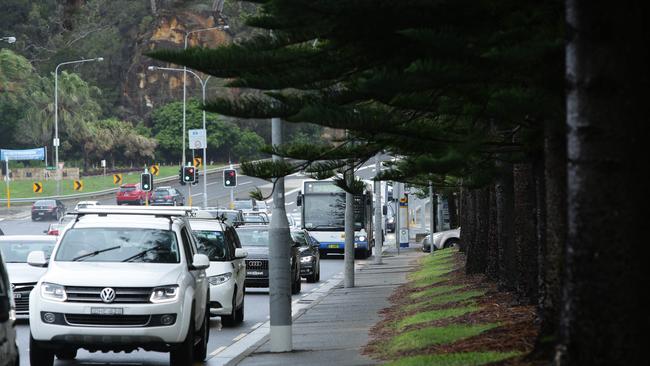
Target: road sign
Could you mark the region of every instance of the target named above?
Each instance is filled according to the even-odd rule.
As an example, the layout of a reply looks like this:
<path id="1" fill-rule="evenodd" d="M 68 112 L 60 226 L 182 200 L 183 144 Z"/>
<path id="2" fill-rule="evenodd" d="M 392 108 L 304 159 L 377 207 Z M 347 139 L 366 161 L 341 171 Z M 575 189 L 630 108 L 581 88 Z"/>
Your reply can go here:
<path id="1" fill-rule="evenodd" d="M 193 166 L 197 168 L 202 166 L 202 158 L 198 157 L 195 157 L 193 160 Z"/>
<path id="2" fill-rule="evenodd" d="M 206 138 L 206 129 L 188 129 L 189 145 L 189 149 L 203 149 L 207 147 Z"/>
<path id="3" fill-rule="evenodd" d="M 149 170 L 150 170 L 150 173 L 156 176 L 160 175 L 159 174 L 159 165 L 152 165 Z"/>
<path id="4" fill-rule="evenodd" d="M 114 184 L 119 185 L 122 183 L 122 174 L 114 174 L 113 176 L 113 180 Z"/>
<path id="5" fill-rule="evenodd" d="M 105 169 L 106 165 L 106 160 L 102 159 L 104 160 L 101 160 L 101 167 L 104 167 Z"/>
<path id="6" fill-rule="evenodd" d="M 36 193 L 42 193 L 43 191 L 43 186 L 41 182 L 34 182 L 33 185 L 33 192 Z"/>
<path id="7" fill-rule="evenodd" d="M 75 191 L 79 191 L 83 190 L 83 181 L 79 180 L 74 180 L 73 183 L 73 188 Z"/>

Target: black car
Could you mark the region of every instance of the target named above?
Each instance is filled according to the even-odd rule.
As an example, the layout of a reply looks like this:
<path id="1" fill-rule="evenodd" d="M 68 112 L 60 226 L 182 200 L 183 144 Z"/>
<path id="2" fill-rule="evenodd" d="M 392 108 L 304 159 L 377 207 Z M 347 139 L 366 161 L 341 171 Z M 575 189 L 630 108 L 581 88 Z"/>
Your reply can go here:
<path id="1" fill-rule="evenodd" d="M 19 366 L 19 354 L 16 342 L 15 313 L 15 306 L 7 271 L 1 253 L 0 254 L 0 366 Z"/>
<path id="2" fill-rule="evenodd" d="M 245 261 L 246 263 L 246 272 L 245 287 L 269 287 L 269 226 L 265 225 L 244 225 L 236 229 L 238 235 L 242 246 L 248 251 L 248 256 Z M 300 292 L 301 288 L 299 245 L 292 240 L 288 240 L 287 245 L 291 247 L 291 293 L 296 294 Z"/>
<path id="3" fill-rule="evenodd" d="M 31 217 L 33 221 L 41 219 L 49 219 L 57 221 L 64 215 L 66 210 L 64 205 L 61 201 L 57 200 L 38 200 L 33 204 L 31 212 Z"/>
<path id="4" fill-rule="evenodd" d="M 151 200 L 151 206 L 184 206 L 184 197 L 181 192 L 174 188 L 170 187 L 157 187 L 153 192 Z"/>
<path id="5" fill-rule="evenodd" d="M 319 242 L 309 235 L 308 231 L 302 229 L 298 230 L 292 230 L 291 233 L 292 239 L 299 244 L 300 264 L 300 272 L 301 276 L 306 278 L 307 282 L 312 283 L 320 281 L 320 263 Z"/>

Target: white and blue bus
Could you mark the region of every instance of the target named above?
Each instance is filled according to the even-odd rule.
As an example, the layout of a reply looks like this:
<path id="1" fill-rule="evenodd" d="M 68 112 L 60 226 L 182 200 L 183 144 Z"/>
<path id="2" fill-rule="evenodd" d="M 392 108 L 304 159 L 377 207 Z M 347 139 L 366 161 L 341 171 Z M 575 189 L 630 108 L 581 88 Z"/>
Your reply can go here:
<path id="1" fill-rule="evenodd" d="M 345 219 L 345 192 L 331 180 L 309 180 L 303 182 L 303 188 L 297 202 L 301 207 L 301 227 L 309 231 L 313 238 L 320 243 L 319 247 L 321 254 L 335 253 L 340 254 L 344 253 L 345 243 L 344 223 Z M 371 255 L 374 245 L 373 226 L 372 191 L 371 186 L 366 185 L 363 194 L 354 195 L 355 257 L 366 258 Z"/>

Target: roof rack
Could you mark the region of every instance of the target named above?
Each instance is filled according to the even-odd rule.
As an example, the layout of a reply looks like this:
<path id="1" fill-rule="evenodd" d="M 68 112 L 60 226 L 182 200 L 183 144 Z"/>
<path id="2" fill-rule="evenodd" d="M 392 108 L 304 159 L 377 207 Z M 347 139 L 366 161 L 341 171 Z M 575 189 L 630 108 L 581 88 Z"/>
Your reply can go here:
<path id="1" fill-rule="evenodd" d="M 185 217 L 190 216 L 197 211 L 195 208 L 187 206 L 165 207 L 133 207 L 111 206 L 105 205 L 107 206 L 95 206 L 78 210 L 76 219 L 72 227 L 77 223 L 82 216 L 94 214 L 101 216 L 116 215 L 130 215 L 151 216 L 163 218 L 168 218 L 170 229 L 171 230 L 173 223 L 173 217 Z"/>

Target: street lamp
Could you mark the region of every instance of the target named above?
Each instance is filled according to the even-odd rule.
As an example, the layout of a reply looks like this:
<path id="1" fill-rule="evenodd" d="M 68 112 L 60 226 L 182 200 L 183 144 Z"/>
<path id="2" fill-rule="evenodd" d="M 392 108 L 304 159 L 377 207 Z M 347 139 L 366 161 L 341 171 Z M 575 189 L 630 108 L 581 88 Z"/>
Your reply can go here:
<path id="1" fill-rule="evenodd" d="M 206 143 L 203 149 L 203 206 L 208 208 L 207 195 L 207 152 L 206 154 L 207 146 L 206 112 L 203 109 L 202 116 L 203 130 L 205 131 L 206 137 Z M 204 79 L 194 72 L 190 70 L 175 68 L 149 66 L 147 70 L 153 71 L 158 70 L 173 71 L 182 72 L 184 73 L 188 72 L 195 76 L 199 81 L 201 85 L 202 89 L 202 98 L 203 104 L 205 104 L 206 94 L 206 87 L 207 83 L 211 76 L 209 75 Z M 183 145 L 184 147 L 185 137 L 185 121 L 184 119 L 183 128 Z M 183 155 L 185 153 L 185 148 L 183 147 Z M 185 161 L 185 157 L 183 157 L 183 161 Z M 185 101 L 184 104 L 185 107 Z"/>
<path id="2" fill-rule="evenodd" d="M 0 37 L 0 40 L 4 41 L 10 44 L 12 44 L 16 42 L 16 38 L 12 36 L 7 36 L 5 37 Z"/>
<path id="3" fill-rule="evenodd" d="M 103 57 L 99 57 L 91 59 L 84 59 L 72 61 L 64 62 L 57 65 L 55 69 L 55 104 L 54 108 L 55 116 L 54 120 L 55 124 L 55 136 L 53 141 L 53 145 L 55 148 L 55 168 L 57 172 L 57 195 L 61 194 L 60 193 L 60 188 L 59 165 L 59 158 L 58 149 L 60 142 L 58 136 L 58 71 L 61 66 L 72 64 L 82 63 L 89 62 L 98 61 L 100 62 L 104 60 Z"/>
<path id="4" fill-rule="evenodd" d="M 183 72 L 183 126 L 182 149 L 183 147 L 182 156 L 182 162 L 181 166 L 184 166 L 186 159 L 185 130 L 186 132 L 186 78 L 187 68 L 185 65 L 182 70 Z M 189 31 L 185 31 L 184 40 L 184 50 L 186 50 L 188 45 L 188 39 L 191 34 L 196 33 L 213 30 L 222 30 L 229 29 L 229 25 L 220 25 L 220 26 L 198 29 Z"/>

